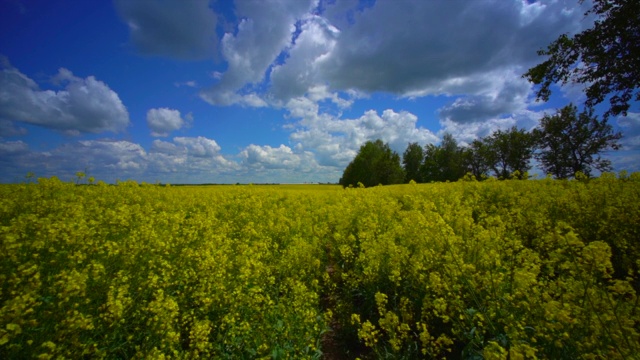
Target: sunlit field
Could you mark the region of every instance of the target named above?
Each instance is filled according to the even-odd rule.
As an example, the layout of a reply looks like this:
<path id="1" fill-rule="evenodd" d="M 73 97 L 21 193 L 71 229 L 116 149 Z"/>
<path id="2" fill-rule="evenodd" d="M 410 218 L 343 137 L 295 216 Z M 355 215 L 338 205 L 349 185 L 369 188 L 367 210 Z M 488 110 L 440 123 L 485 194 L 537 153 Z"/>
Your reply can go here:
<path id="1" fill-rule="evenodd" d="M 230 189 L 245 187 L 258 188 L 258 189 L 274 191 L 280 191 L 288 193 L 293 192 L 305 192 L 318 193 L 342 191 L 343 187 L 339 185 L 325 184 L 261 184 L 257 185 L 251 184 L 242 184 L 240 185 L 182 185 L 179 187 L 184 188 L 199 189 L 206 188 L 213 191 L 226 191 Z"/>
<path id="2" fill-rule="evenodd" d="M 310 359 L 314 358 L 411 359 L 419 358 L 488 359 L 631 359 L 640 353 L 638 296 L 640 259 L 640 174 L 605 175 L 595 180 L 496 180 L 346 189 L 330 185 L 260 185 L 160 186 L 123 182 L 116 185 L 80 185 L 42 178 L 34 184 L 0 185 L 0 358 L 135 358 Z"/>

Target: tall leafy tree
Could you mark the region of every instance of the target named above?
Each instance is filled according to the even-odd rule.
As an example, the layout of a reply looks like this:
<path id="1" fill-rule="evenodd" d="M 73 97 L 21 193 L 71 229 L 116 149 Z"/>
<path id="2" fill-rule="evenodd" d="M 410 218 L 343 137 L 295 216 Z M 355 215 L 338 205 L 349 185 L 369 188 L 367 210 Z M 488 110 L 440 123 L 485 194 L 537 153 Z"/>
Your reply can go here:
<path id="1" fill-rule="evenodd" d="M 422 147 L 416 142 L 409 144 L 407 148 L 403 154 L 402 162 L 405 173 L 405 182 L 407 183 L 412 180 L 418 182 L 418 183 L 422 182 L 422 177 L 420 172 L 420 168 L 423 162 L 424 156 L 424 152 Z"/>
<path id="2" fill-rule="evenodd" d="M 537 99 L 547 101 L 551 93 L 551 85 L 555 83 L 565 84 L 570 83 L 582 84 L 586 86 L 586 107 L 592 107 L 609 97 L 610 106 L 603 116 L 627 114 L 631 99 L 640 100 L 640 0 L 592 0 L 594 6 L 586 12 L 584 16 L 595 16 L 596 20 L 593 27 L 571 37 L 564 34 L 550 44 L 546 50 L 541 50 L 537 53 L 542 56 L 548 56 L 547 60 L 529 70 L 523 76 L 535 84 L 541 85 L 537 92 Z"/>
<path id="3" fill-rule="evenodd" d="M 351 185 L 355 186 L 360 182 L 365 186 L 375 186 L 381 184 L 385 185 L 390 184 L 398 184 L 403 182 L 405 176 L 400 161 L 399 155 L 390 149 L 389 145 L 379 140 L 374 141 L 369 141 L 360 147 L 358 153 L 354 159 L 346 168 L 339 182 L 344 187 Z"/>
<path id="4" fill-rule="evenodd" d="M 456 181 L 464 176 L 465 172 L 462 163 L 462 150 L 458 145 L 456 141 L 451 134 L 445 133 L 441 142 L 438 146 L 430 144 L 425 147 L 425 154 L 423 164 L 421 168 L 422 178 L 425 182 L 436 181 Z"/>
<path id="5" fill-rule="evenodd" d="M 524 178 L 526 173 L 531 169 L 530 161 L 533 156 L 535 145 L 535 139 L 532 134 L 514 126 L 510 129 L 506 131 L 498 130 L 484 140 L 488 149 L 487 160 L 496 177 L 505 179 L 510 178 L 513 173 L 518 172 L 518 178 Z"/>
<path id="6" fill-rule="evenodd" d="M 443 174 L 442 165 L 444 162 L 444 158 L 443 153 L 440 147 L 433 144 L 427 144 L 424 149 L 424 159 L 423 163 L 420 168 L 421 177 L 424 182 L 443 181 Z"/>
<path id="7" fill-rule="evenodd" d="M 462 151 L 462 156 L 463 166 L 466 172 L 470 172 L 475 178 L 479 180 L 486 176 L 491 169 L 491 163 L 492 155 L 489 147 L 485 141 L 479 140 L 474 140 L 469 146 Z"/>
<path id="8" fill-rule="evenodd" d="M 590 177 L 592 169 L 596 169 L 600 171 L 608 171 L 612 168 L 610 161 L 599 156 L 601 152 L 610 149 L 616 150 L 620 147 L 617 142 L 621 137 L 621 133 L 614 133 L 606 119 L 600 120 L 593 113 L 593 109 L 586 109 L 579 114 L 576 106 L 569 104 L 554 115 L 546 115 L 542 118 L 539 127 L 533 131 L 540 149 L 536 156 L 544 170 L 557 178 L 568 178 L 574 176 L 579 171 Z"/>

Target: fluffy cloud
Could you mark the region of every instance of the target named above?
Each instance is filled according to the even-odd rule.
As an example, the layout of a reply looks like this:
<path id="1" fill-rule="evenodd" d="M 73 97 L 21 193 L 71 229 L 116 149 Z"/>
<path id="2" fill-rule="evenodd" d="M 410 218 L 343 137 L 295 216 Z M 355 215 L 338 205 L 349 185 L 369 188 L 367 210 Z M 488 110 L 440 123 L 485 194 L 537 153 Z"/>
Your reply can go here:
<path id="1" fill-rule="evenodd" d="M 520 77 L 526 68 L 540 61 L 535 50 L 545 47 L 561 33 L 575 33 L 590 25 L 590 20 L 583 17 L 585 5 L 566 10 L 562 2 L 495 1 L 451 3 L 426 1 L 406 1 L 401 6 L 391 1 L 378 1 L 364 8 L 358 2 L 326 3 L 319 17 L 308 17 L 285 63 L 273 68 L 271 90 L 276 98 L 295 97 L 288 103 L 298 105 L 290 109 L 292 115 L 307 118 L 317 110 L 308 102 L 296 100 L 295 95 L 306 94 L 320 83 L 329 92 L 355 91 L 366 94 L 383 92 L 411 98 L 433 95 L 453 96 L 455 100 L 438 110 L 443 131 L 451 132 L 462 144 L 513 125 L 531 129 L 542 115 L 528 109 L 531 104 L 531 85 Z M 340 123 L 342 129 L 347 129 L 356 124 L 351 143 L 356 144 L 373 135 L 391 142 L 397 151 L 407 144 L 394 143 L 395 133 L 403 133 L 406 139 L 417 139 L 392 126 L 388 133 L 374 131 L 381 122 L 372 114 L 366 114 L 358 121 Z M 322 130 L 310 128 L 293 133 L 292 139 L 327 143 L 319 146 L 320 162 L 329 161 L 337 155 L 349 153 L 355 147 L 345 145 Z M 435 142 L 434 137 L 428 137 L 419 143 Z"/>
<path id="2" fill-rule="evenodd" d="M 227 175 L 239 169 L 239 165 L 235 162 L 228 159 L 220 153 L 221 148 L 215 140 L 206 138 L 201 137 L 175 137 L 172 142 L 157 140 L 153 142 L 149 155 L 150 168 L 153 173 L 160 174 L 164 177 L 171 174 L 178 174 L 194 176 L 195 179 L 201 176 L 211 176 L 206 182 L 212 182 L 213 176 Z"/>
<path id="3" fill-rule="evenodd" d="M 275 169 L 298 169 L 303 163 L 303 158 L 309 158 L 306 160 L 312 160 L 311 153 L 295 153 L 288 146 L 282 145 L 276 148 L 267 145 L 265 146 L 260 146 L 251 144 L 244 150 L 240 154 L 246 164 L 251 167 Z"/>
<path id="4" fill-rule="evenodd" d="M 151 135 L 155 137 L 166 137 L 171 132 L 179 129 L 190 124 L 193 119 L 191 113 L 187 114 L 184 119 L 181 116 L 180 111 L 166 108 L 157 108 L 155 109 L 150 109 L 147 113 L 146 119 L 149 127 L 152 131 Z"/>
<path id="5" fill-rule="evenodd" d="M 624 170 L 628 172 L 640 172 L 640 166 L 638 150 L 632 151 L 628 151 L 623 150 L 613 153 L 607 154 L 607 158 L 611 160 L 613 171 L 615 172 Z"/>
<path id="6" fill-rule="evenodd" d="M 38 177 L 47 177 L 55 175 L 64 180 L 73 179 L 77 171 L 84 171 L 97 179 L 110 182 L 132 178 L 141 181 L 154 182 L 159 181 L 175 183 L 200 183 L 271 182 L 307 182 L 312 181 L 327 182 L 336 181 L 340 176 L 343 169 L 332 166 L 323 166 L 317 163 L 316 154 L 299 146 L 292 148 L 283 144 L 278 147 L 250 145 L 235 155 L 226 155 L 221 153 L 221 148 L 215 140 L 203 137 L 175 137 L 168 141 L 156 139 L 147 150 L 141 144 L 120 140 L 88 140 L 69 142 L 47 151 L 32 150 L 24 141 L 0 141 L 0 165 L 5 171 L 0 174 L 0 182 L 21 182 L 28 171 L 34 171 Z"/>
<path id="7" fill-rule="evenodd" d="M 85 170 L 103 180 L 113 181 L 119 178 L 122 179 L 139 174 L 146 169 L 146 153 L 140 145 L 125 141 L 99 140 L 86 140 L 84 141 L 70 142 L 48 151 L 38 151 L 29 149 L 26 144 L 19 142 L 12 142 L 0 143 L 0 163 L 6 165 L 6 173 L 0 177 L 1 181 L 14 181 L 23 177 L 29 171 L 35 172 L 38 177 L 47 177 L 55 175 L 64 180 L 72 179 L 76 172 Z M 5 153 L 8 144 L 10 153 Z"/>
<path id="8" fill-rule="evenodd" d="M 293 148 L 282 144 L 278 147 L 262 146 L 251 144 L 239 153 L 239 157 L 241 160 L 239 172 L 245 179 L 248 178 L 255 182 L 278 182 L 291 183 L 314 182 L 335 182 L 341 175 L 342 169 L 332 166 L 325 166 L 317 162 L 318 155 L 311 151 L 304 150 L 299 144 Z"/>
<path id="9" fill-rule="evenodd" d="M 526 109 L 529 104 L 528 97 L 530 92 L 531 86 L 526 80 L 519 77 L 513 71 L 506 76 L 500 76 L 501 74 L 497 74 L 489 73 L 482 77 L 486 78 L 485 85 L 476 95 L 464 96 L 457 99 L 452 103 L 440 109 L 439 114 L 441 119 L 451 121 L 462 123 L 469 123 L 487 120 L 498 117 L 504 114 L 511 114 Z"/>
<path id="10" fill-rule="evenodd" d="M 219 76 L 218 84 L 200 93 L 203 99 L 214 105 L 285 106 L 291 101 L 304 96 L 315 102 L 330 99 L 341 107 L 348 107 L 354 100 L 341 98 L 338 94 L 352 93 L 367 94 L 382 92 L 410 98 L 432 95 L 454 96 L 458 100 L 441 109 L 441 119 L 469 123 L 496 118 L 526 109 L 529 105 L 530 84 L 520 77 L 527 67 L 539 61 L 536 50 L 544 47 L 561 33 L 575 33 L 590 25 L 590 21 L 582 15 L 588 3 L 566 9 L 563 2 L 492 1 L 466 2 L 405 1 L 401 3 L 381 0 L 369 4 L 356 1 L 333 2 L 283 1 L 266 5 L 259 2 L 239 2 L 237 12 L 240 20 L 236 34 L 226 33 L 222 41 L 222 52 L 229 69 Z M 323 95 L 314 99 L 314 91 L 321 89 Z"/>
<path id="11" fill-rule="evenodd" d="M 207 57 L 213 57 L 217 42 L 216 32 L 217 16 L 209 6 L 209 0 L 193 0 L 182 2 L 154 0 L 116 0 L 115 3 L 120 15 L 130 28 L 132 41 L 138 50 L 143 54 L 167 56 L 184 59 L 199 59 Z"/>
<path id="12" fill-rule="evenodd" d="M 281 0 L 268 2 L 258 1 L 239 1 L 236 5 L 237 18 L 242 19 L 238 25 L 236 34 L 226 33 L 222 39 L 221 44 L 222 55 L 229 65 L 227 71 L 221 75 L 218 83 L 211 88 L 201 92 L 201 97 L 206 101 L 215 105 L 229 105 L 238 103 L 249 106 L 265 106 L 266 102 L 250 90 L 242 91 L 247 85 L 256 84 L 262 81 L 267 70 L 277 58 L 290 44 L 296 22 L 316 6 L 316 0 Z"/>
<path id="13" fill-rule="evenodd" d="M 243 106 L 254 107 L 264 107 L 268 106 L 267 102 L 255 93 L 239 94 L 235 92 L 222 89 L 218 89 L 221 91 L 216 90 L 207 92 L 201 92 L 201 97 L 206 101 L 214 105 L 224 105 L 224 106 L 236 104 Z"/>
<path id="14" fill-rule="evenodd" d="M 126 141 L 110 141 L 88 140 L 86 141 L 80 141 L 78 146 L 74 146 L 74 150 L 82 154 L 75 162 L 77 163 L 92 164 L 94 159 L 100 159 L 99 164 L 105 169 L 124 173 L 144 170 L 147 166 L 145 162 L 147 154 L 141 145 Z M 60 158 L 69 153 L 70 148 L 64 149 L 64 147 L 55 152 Z M 66 145 L 67 147 L 73 145 Z"/>
<path id="15" fill-rule="evenodd" d="M 319 76 L 318 68 L 336 45 L 340 32 L 325 19 L 319 16 L 308 16 L 303 22 L 300 28 L 300 33 L 289 52 L 285 64 L 274 66 L 270 74 L 272 85 L 271 91 L 276 99 L 285 100 L 305 95 L 309 90 L 322 88 L 317 84 L 322 84 L 322 80 Z"/>
<path id="16" fill-rule="evenodd" d="M 25 135 L 28 131 L 24 128 L 20 127 L 16 127 L 14 123 L 12 121 L 4 120 L 0 120 L 0 137 L 9 137 Z"/>
<path id="17" fill-rule="evenodd" d="M 76 171 L 84 171 L 100 180 L 112 182 L 118 179 L 134 178 L 138 180 L 153 182 L 157 180 L 181 182 L 212 182 L 239 181 L 235 176 L 242 167 L 236 162 L 228 159 L 220 153 L 221 148 L 214 140 L 203 137 L 175 137 L 170 141 L 154 140 L 151 147 L 147 150 L 139 144 L 121 140 L 88 140 L 69 142 L 48 151 L 31 150 L 24 141 L 0 141 L 0 166 L 7 170 L 0 175 L 0 181 L 20 181 L 28 171 L 35 171 L 37 176 L 47 177 L 55 175 L 64 180 L 72 179 Z"/>
<path id="18" fill-rule="evenodd" d="M 0 181 L 7 182 L 20 182 L 29 171 L 34 171 L 37 167 L 31 167 L 22 161 L 25 157 L 29 155 L 29 145 L 22 141 L 7 141 L 5 142 L 0 139 L 0 166 L 3 170 L 0 174 Z"/>
<path id="19" fill-rule="evenodd" d="M 340 24 L 340 32 L 329 52 L 316 59 L 317 77 L 327 83 L 335 91 L 354 89 L 364 93 L 385 92 L 411 98 L 432 95 L 444 95 L 456 97 L 453 102 L 439 109 L 440 120 L 445 129 L 464 142 L 510 125 L 531 127 L 531 118 L 539 118 L 527 110 L 531 103 L 531 86 L 521 75 L 527 67 L 539 61 L 536 50 L 544 47 L 561 33 L 574 33 L 589 25 L 582 15 L 583 9 L 567 11 L 560 2 L 542 3 L 530 3 L 523 1 L 493 1 L 452 3 L 425 1 L 403 2 L 401 7 L 390 1 L 377 1 L 374 5 L 361 10 L 344 8 L 338 13 L 329 4 L 324 14 L 332 23 Z"/>
<path id="20" fill-rule="evenodd" d="M 506 130 L 514 126 L 520 129 L 531 130 L 539 124 L 539 120 L 544 116 L 544 111 L 534 111 L 526 109 L 521 109 L 513 112 L 507 115 L 499 116 L 489 116 L 473 121 L 464 122 L 460 121 L 455 121 L 450 118 L 441 118 L 440 122 L 441 128 L 437 134 L 441 136 L 445 133 L 450 133 L 463 146 L 467 145 L 473 141 L 490 135 L 497 130 Z"/>
<path id="21" fill-rule="evenodd" d="M 0 121 L 17 121 L 34 124 L 52 129 L 63 131 L 69 134 L 90 133 L 98 133 L 106 131 L 119 132 L 125 129 L 129 123 L 129 116 L 127 110 L 116 93 L 104 83 L 91 76 L 83 79 L 75 76 L 67 69 L 60 69 L 58 73 L 53 79 L 57 84 L 64 86 L 64 90 L 41 90 L 35 82 L 17 69 L 13 67 L 5 59 L 0 76 Z"/>
<path id="22" fill-rule="evenodd" d="M 584 8 L 566 10 L 561 2 L 492 1 L 455 3 L 424 1 L 405 1 L 400 5 L 395 2 L 381 0 L 364 7 L 356 1 L 325 3 L 316 8 L 315 2 L 298 1 L 263 4 L 255 2 L 239 2 L 238 13 L 240 20 L 236 36 L 227 32 L 222 41 L 222 51 L 229 68 L 215 87 L 201 93 L 203 98 L 213 104 L 222 105 L 240 103 L 246 94 L 255 94 L 251 87 L 265 80 L 265 73 L 269 73 L 269 102 L 279 104 L 306 94 L 311 88 L 327 85 L 330 92 L 355 90 L 366 93 L 381 91 L 411 97 L 439 94 L 483 96 L 486 87 L 504 86 L 500 91 L 507 91 L 511 83 L 500 78 L 519 78 L 524 66 L 532 65 L 539 60 L 535 51 L 545 46 L 562 33 L 574 33 L 589 25 L 582 15 Z"/>
<path id="23" fill-rule="evenodd" d="M 5 155 L 13 155 L 28 152 L 28 145 L 22 141 L 18 141 L 0 142 L 0 154 Z"/>
<path id="24" fill-rule="evenodd" d="M 293 131 L 290 137 L 295 146 L 313 152 L 319 164 L 323 166 L 333 166 L 339 168 L 346 166 L 355 156 L 360 146 L 370 140 L 381 139 L 389 144 L 394 151 L 402 154 L 409 142 L 417 142 L 422 145 L 438 141 L 437 136 L 427 129 L 417 127 L 417 116 L 406 111 L 398 112 L 388 109 L 379 114 L 374 110 L 369 110 L 357 119 L 344 119 L 324 113 L 318 113 L 318 104 L 305 97 L 291 99 L 287 106 L 290 116 L 300 118 L 299 122 L 293 125 Z"/>
<path id="25" fill-rule="evenodd" d="M 408 142 L 433 143 L 440 139 L 426 129 L 416 128 L 416 117 L 412 114 L 387 110 L 381 114 L 371 111 L 356 119 L 340 119 L 340 115 L 321 114 L 318 104 L 329 99 L 340 109 L 349 107 L 357 97 L 380 92 L 407 98 L 441 95 L 452 97 L 451 102 L 438 110 L 442 130 L 438 133 L 450 132 L 463 144 L 513 125 L 530 130 L 542 115 L 529 109 L 532 104 L 531 85 L 520 75 L 540 60 L 535 51 L 546 46 L 561 33 L 576 33 L 591 25 L 592 19 L 585 19 L 583 13 L 590 4 L 572 4 L 569 9 L 564 2 L 493 1 L 465 2 L 405 1 L 401 3 L 383 0 L 370 3 L 354 1 L 323 2 L 314 9 L 315 3 L 297 2 L 295 8 L 279 8 L 283 1 L 273 7 L 279 14 L 257 9 L 262 5 L 242 2 L 237 35 L 226 34 L 222 42 L 224 56 L 229 66 L 217 85 L 200 95 L 211 104 L 285 107 L 289 117 L 301 119 L 298 123 L 286 125 L 292 132 L 290 139 L 294 147 L 312 151 L 320 165 L 345 166 L 364 141 L 380 138 L 390 143 L 394 150 L 401 152 Z M 247 98 L 260 99 L 252 104 Z M 273 26 L 267 32 L 266 24 Z"/>
<path id="26" fill-rule="evenodd" d="M 584 26 L 582 14 L 562 12 L 562 3 L 533 4 L 523 1 L 491 1 L 454 3 L 427 1 L 403 2 L 401 6 L 392 1 L 377 1 L 374 6 L 354 13 L 352 24 L 341 30 L 339 41 L 320 69 L 335 89 L 355 88 L 366 92 L 383 91 L 408 96 L 422 96 L 430 94 L 476 94 L 484 81 L 477 81 L 483 74 L 520 64 L 526 65 L 538 61 L 535 50 L 544 47 L 559 34 L 576 32 Z"/>
<path id="27" fill-rule="evenodd" d="M 612 161 L 613 168 L 617 171 L 624 170 L 631 172 L 640 172 L 640 113 L 636 112 L 630 112 L 625 116 L 621 116 L 616 119 L 616 123 L 623 132 L 623 138 L 618 142 L 622 145 L 620 151 L 610 151 L 606 153 L 606 157 Z"/>
<path id="28" fill-rule="evenodd" d="M 640 113 L 634 112 L 629 112 L 626 117 L 621 116 L 617 118 L 617 124 L 622 128 L 624 132 L 624 136 L 620 142 L 624 149 L 629 150 L 640 150 Z"/>
<path id="29" fill-rule="evenodd" d="M 219 145 L 214 140 L 210 139 L 200 136 L 195 138 L 185 137 L 178 137 L 174 138 L 174 142 L 178 145 L 183 147 L 187 152 L 189 154 L 196 157 L 208 157 L 215 156 L 221 149 Z"/>

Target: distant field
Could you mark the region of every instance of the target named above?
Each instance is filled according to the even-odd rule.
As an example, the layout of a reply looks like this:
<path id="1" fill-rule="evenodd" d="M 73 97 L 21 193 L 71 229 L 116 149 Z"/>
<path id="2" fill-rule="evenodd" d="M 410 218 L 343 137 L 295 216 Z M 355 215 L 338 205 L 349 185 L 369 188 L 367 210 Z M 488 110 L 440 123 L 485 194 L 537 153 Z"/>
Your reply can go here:
<path id="1" fill-rule="evenodd" d="M 190 188 L 201 187 L 205 187 L 214 189 L 219 190 L 224 190 L 229 188 L 238 187 L 251 187 L 263 189 L 273 190 L 296 191 L 294 192 L 305 191 L 317 192 L 334 191 L 339 191 L 343 189 L 340 185 L 311 184 L 310 184 L 242 184 L 238 185 L 196 185 L 192 186 L 186 185 L 180 186 Z"/>
<path id="2" fill-rule="evenodd" d="M 363 189 L 344 189 L 336 185 L 278 185 L 142 186 L 132 182 L 83 186 L 42 178 L 38 184 L 0 185 L 0 358 L 158 358 L 240 358 L 307 359 L 364 358 L 565 359 L 588 358 L 629 359 L 640 353 L 640 310 L 638 306 L 640 242 L 640 173 L 620 178 L 608 174 L 591 181 L 495 181 L 386 186 Z"/>

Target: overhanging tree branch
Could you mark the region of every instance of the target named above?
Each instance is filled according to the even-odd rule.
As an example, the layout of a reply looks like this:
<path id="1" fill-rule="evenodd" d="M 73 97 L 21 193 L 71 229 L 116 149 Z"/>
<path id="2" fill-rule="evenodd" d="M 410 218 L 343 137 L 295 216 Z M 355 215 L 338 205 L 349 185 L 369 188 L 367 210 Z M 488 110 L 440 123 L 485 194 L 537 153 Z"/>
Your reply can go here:
<path id="1" fill-rule="evenodd" d="M 632 100 L 640 101 L 640 0 L 594 0 L 594 6 L 584 14 L 586 16 L 593 15 L 597 17 L 593 27 L 571 37 L 564 33 L 544 50 L 537 51 L 540 56 L 548 56 L 547 60 L 527 71 L 522 77 L 539 86 L 536 93 L 538 100 L 547 101 L 551 93 L 551 85 L 557 83 L 563 85 L 571 83 L 587 85 L 585 92 L 587 99 L 584 106 L 591 108 L 609 98 L 609 109 L 605 112 L 604 117 L 626 115 Z"/>

